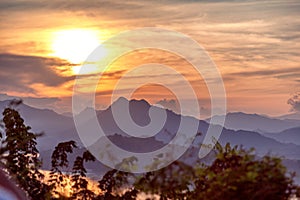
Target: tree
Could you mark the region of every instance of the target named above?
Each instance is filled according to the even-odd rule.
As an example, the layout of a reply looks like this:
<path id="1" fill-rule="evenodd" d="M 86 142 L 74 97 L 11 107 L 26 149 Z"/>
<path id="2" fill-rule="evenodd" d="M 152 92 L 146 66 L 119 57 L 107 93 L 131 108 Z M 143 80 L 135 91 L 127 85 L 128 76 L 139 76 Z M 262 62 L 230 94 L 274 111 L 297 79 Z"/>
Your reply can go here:
<path id="1" fill-rule="evenodd" d="M 81 199 L 90 200 L 95 199 L 97 195 L 95 193 L 88 189 L 88 181 L 85 179 L 86 175 L 86 170 L 84 166 L 84 162 L 95 161 L 95 157 L 88 151 L 85 151 L 82 156 L 83 157 L 78 156 L 74 162 L 72 173 L 72 180 L 73 184 L 72 187 L 73 191 L 74 191 L 72 195 L 72 199 Z"/>
<path id="2" fill-rule="evenodd" d="M 274 200 L 282 200 L 287 199 L 296 191 L 296 187 L 293 183 L 293 176 L 286 173 L 286 168 L 281 164 L 281 159 L 269 156 L 265 156 L 260 159 L 253 154 L 253 150 L 246 150 L 236 146 L 232 148 L 228 143 L 224 148 L 218 143 L 215 148 L 215 158 L 210 165 L 199 164 L 198 166 L 192 167 L 178 161 L 176 161 L 167 167 L 155 172 L 148 172 L 136 181 L 135 188 L 142 192 L 154 195 L 159 195 L 161 200 L 170 199 L 182 199 L 235 200 L 243 199 L 248 200 L 252 199 L 259 200 L 271 199 Z"/>
<path id="3" fill-rule="evenodd" d="M 52 154 L 51 159 L 51 165 L 52 165 L 51 169 L 49 182 L 51 189 L 53 192 L 54 196 L 58 196 L 58 198 L 63 198 L 62 194 L 58 191 L 63 191 L 67 184 L 67 183 L 64 177 L 68 175 L 63 174 L 62 170 L 68 167 L 69 165 L 68 157 L 68 153 L 73 153 L 73 149 L 78 147 L 77 146 L 75 141 L 69 141 L 65 142 L 62 142 L 58 144 Z"/>
<path id="4" fill-rule="evenodd" d="M 197 169 L 197 176 L 195 180 L 195 189 L 191 197 L 193 199 L 208 199 L 215 200 L 222 199 L 226 200 L 251 199 L 262 200 L 266 199 L 279 200 L 288 199 L 291 195 L 295 187 L 293 184 L 292 176 L 287 176 L 286 168 L 281 164 L 281 159 L 269 156 L 265 156 L 261 158 L 257 158 L 253 153 L 253 149 L 248 151 L 241 148 L 239 150 L 237 146 L 232 148 L 228 143 L 224 148 L 218 143 L 216 146 L 216 158 L 211 165 L 206 167 Z"/>
<path id="5" fill-rule="evenodd" d="M 108 171 L 98 183 L 99 183 L 98 187 L 103 191 L 103 195 L 98 196 L 99 199 L 108 200 L 124 200 L 122 199 L 131 200 L 135 200 L 139 191 L 136 188 L 128 186 L 130 185 L 128 179 L 129 176 L 133 178 L 135 177 L 134 174 L 133 174 L 126 172 L 119 171 L 115 169 L 112 170 Z M 122 191 L 118 191 L 121 190 L 127 190 L 122 195 Z"/>
<path id="6" fill-rule="evenodd" d="M 31 199 L 46 199 L 50 197 L 48 185 L 42 182 L 44 176 L 39 170 L 41 163 L 39 159 L 39 153 L 36 147 L 36 137 L 39 135 L 30 132 L 31 128 L 25 125 L 23 119 L 17 111 L 11 107 L 9 107 L 4 109 L 3 114 L 4 131 L 2 145 L 0 150 L 2 163 L 7 171 L 8 171 L 9 175 L 15 179 L 20 188 L 24 190 Z M 16 104 L 20 104 L 18 102 L 14 102 Z"/>
<path id="7" fill-rule="evenodd" d="M 135 188 L 146 193 L 155 194 L 159 195 L 161 200 L 172 199 L 183 199 L 188 196 L 191 191 L 191 186 L 193 185 L 192 181 L 195 176 L 193 167 L 190 166 L 184 163 L 179 161 L 175 161 L 170 165 L 157 171 L 147 173 L 137 180 L 135 184 Z"/>

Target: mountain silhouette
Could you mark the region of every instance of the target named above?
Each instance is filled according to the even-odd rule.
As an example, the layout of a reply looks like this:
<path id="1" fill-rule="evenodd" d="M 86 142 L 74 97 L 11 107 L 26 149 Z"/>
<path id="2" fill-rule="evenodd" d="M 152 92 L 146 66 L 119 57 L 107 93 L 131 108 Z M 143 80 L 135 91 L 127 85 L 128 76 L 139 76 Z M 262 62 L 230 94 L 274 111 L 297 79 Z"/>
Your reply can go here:
<path id="1" fill-rule="evenodd" d="M 300 145 L 300 125 L 299 127 L 291 128 L 278 133 L 265 133 L 264 135 L 268 137 L 272 138 L 280 142 L 285 143 L 289 143 L 293 144 Z"/>
<path id="2" fill-rule="evenodd" d="M 224 126 L 229 129 L 236 130 L 244 130 L 260 132 L 270 132 L 268 133 L 276 132 L 280 132 L 287 129 L 295 127 L 300 126 L 300 120 L 283 119 L 273 118 L 256 114 L 248 114 L 240 112 L 236 112 L 232 113 L 227 113 L 226 118 Z M 217 119 L 221 117 L 222 116 L 214 116 L 212 117 Z M 205 121 L 209 122 L 210 118 Z"/>
<path id="3" fill-rule="evenodd" d="M 154 151 L 163 147 L 169 143 L 176 136 L 180 122 L 182 119 L 188 122 L 197 122 L 198 126 L 196 136 L 187 152 L 179 159 L 192 165 L 199 160 L 198 155 L 200 146 L 207 132 L 209 126 L 209 122 L 186 116 L 182 116 L 169 110 L 152 106 L 146 100 L 128 100 L 124 98 L 120 98 L 111 105 L 111 106 L 104 110 L 96 112 L 97 119 L 105 133 L 107 138 L 119 147 L 130 152 L 145 152 Z M 228 126 L 229 121 L 236 119 L 236 124 L 230 124 L 236 125 L 235 130 L 224 128 L 218 141 L 223 145 L 228 142 L 233 145 L 241 145 L 247 149 L 255 148 L 257 156 L 261 156 L 268 154 L 284 157 L 288 166 L 294 169 L 300 159 L 300 148 L 299 143 L 292 142 L 298 140 L 299 127 L 281 132 L 282 127 L 275 123 L 283 124 L 284 127 L 291 126 L 295 124 L 290 124 L 283 120 L 273 119 L 263 116 L 240 113 L 233 113 L 228 115 L 226 121 Z M 57 113 L 51 110 L 45 109 L 39 109 L 23 104 L 17 107 L 17 109 L 25 120 L 26 124 L 32 126 L 34 131 L 38 132 L 45 131 L 45 136 L 38 138 L 38 148 L 40 149 L 45 165 L 49 167 L 50 157 L 54 147 L 60 142 L 70 140 L 74 140 L 78 143 L 80 148 L 78 151 L 84 151 L 84 148 L 78 136 L 74 122 L 72 118 Z M 134 137 L 122 130 L 116 122 L 113 115 L 112 108 L 116 110 L 117 114 L 123 112 L 124 105 L 129 105 L 129 110 L 130 116 L 135 123 L 140 126 L 147 126 L 151 121 L 149 113 L 150 109 L 164 110 L 166 114 L 166 121 L 161 129 L 153 136 L 145 138 Z M 277 135 L 273 137 L 249 130 L 238 130 L 238 128 L 252 129 L 254 130 L 267 128 L 273 124 L 272 130 L 276 130 Z M 95 112 L 91 107 L 78 114 L 83 116 L 85 120 L 82 122 L 86 128 L 90 127 L 90 113 Z M 108 169 L 100 163 L 88 165 L 94 172 L 98 172 Z M 0 104 L 0 110 L 9 104 L 9 101 L 2 101 Z M 241 123 L 248 120 L 249 123 Z M 269 124 L 266 127 L 263 123 Z M 254 122 L 258 125 L 255 127 Z M 205 161 L 206 158 L 200 161 Z"/>

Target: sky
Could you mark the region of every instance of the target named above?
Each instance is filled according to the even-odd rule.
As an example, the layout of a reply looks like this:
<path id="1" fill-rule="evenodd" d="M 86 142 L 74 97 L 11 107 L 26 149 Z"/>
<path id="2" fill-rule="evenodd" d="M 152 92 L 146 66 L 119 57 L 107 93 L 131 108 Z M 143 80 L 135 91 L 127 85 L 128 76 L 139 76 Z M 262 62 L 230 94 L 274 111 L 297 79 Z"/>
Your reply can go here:
<path id="1" fill-rule="evenodd" d="M 300 4 L 299 0 L 190 0 L 186 1 L 180 0 L 147 1 L 133 0 L 126 1 L 106 0 L 92 0 L 88 1 L 80 0 L 67 1 L 57 0 L 48 1 L 42 0 L 1 0 L 0 5 L 0 100 L 16 97 L 22 97 L 26 103 L 41 108 L 49 108 L 61 113 L 71 111 L 73 86 L 79 70 L 88 55 L 99 45 L 113 36 L 124 31 L 147 27 L 154 27 L 177 31 L 190 37 L 203 46 L 220 71 L 226 91 L 228 112 L 238 111 L 276 116 L 300 110 Z M 128 93 L 135 83 L 151 76 L 152 80 L 165 80 L 184 93 L 185 91 L 177 76 L 171 74 L 166 71 L 154 71 L 149 65 L 149 70 L 138 72 L 130 78 L 126 85 L 115 88 L 115 84 L 132 68 L 149 63 L 158 63 L 170 66 L 184 76 L 191 83 L 196 94 L 203 116 L 210 116 L 210 95 L 203 78 L 197 74 L 186 60 L 169 52 L 151 49 L 137 51 L 124 55 L 112 63 L 109 69 L 104 72 L 99 70 L 96 65 L 91 65 L 82 78 L 87 78 L 86 87 L 89 87 L 89 79 L 98 79 L 101 73 L 101 80 L 97 88 L 96 103 L 98 109 L 103 109 L 111 103 L 111 93 L 117 91 L 118 95 L 123 96 Z M 153 104 L 158 103 L 176 111 L 179 107 L 175 93 L 156 83 L 143 85 L 136 90 L 131 98 L 143 98 Z M 193 113 L 193 108 L 185 108 L 186 114 L 197 116 L 197 113 Z M 103 58 L 113 49 L 103 48 Z M 172 46 L 179 45 L 180 41 L 171 41 Z M 192 97 L 185 95 L 185 101 L 190 102 Z"/>

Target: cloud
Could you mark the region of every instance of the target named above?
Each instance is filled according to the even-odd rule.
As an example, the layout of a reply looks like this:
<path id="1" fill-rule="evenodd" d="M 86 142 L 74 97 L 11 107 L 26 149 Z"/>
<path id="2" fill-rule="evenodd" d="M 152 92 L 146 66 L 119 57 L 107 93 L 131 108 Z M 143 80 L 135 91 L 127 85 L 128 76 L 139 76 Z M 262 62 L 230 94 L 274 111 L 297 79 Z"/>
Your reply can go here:
<path id="1" fill-rule="evenodd" d="M 49 108 L 49 106 L 54 106 L 52 105 L 60 101 L 60 99 L 56 97 L 23 97 L 11 96 L 4 93 L 0 93 L 0 101 L 9 100 L 17 99 L 21 98 L 25 104 L 39 108 Z"/>
<path id="2" fill-rule="evenodd" d="M 67 62 L 59 59 L 51 58 L 47 58 L 35 56 L 31 56 L 10 54 L 0 54 L 0 68 L 1 72 L 0 77 L 0 89 L 3 91 L 13 91 L 34 93 L 35 89 L 30 85 L 35 84 L 40 84 L 51 87 L 57 87 L 68 81 L 75 79 L 73 76 L 63 76 L 54 70 L 57 67 L 66 66 L 70 65 Z"/>
<path id="3" fill-rule="evenodd" d="M 300 92 L 299 92 L 295 94 L 289 99 L 288 99 L 287 103 L 291 106 L 291 111 L 293 111 L 300 112 Z"/>
<path id="4" fill-rule="evenodd" d="M 91 0 L 87 1 L 79 0 L 73 1 L 55 0 L 49 1 L 43 0 L 39 1 L 33 0 L 29 0 L 25 1 L 21 0 L 8 0 L 6 1 L 0 1 L 0 10 L 3 12 L 7 12 L 40 11 L 44 10 L 61 12 L 59 11 L 67 11 L 75 13 L 84 11 L 85 14 L 90 17 L 97 16 L 101 13 L 106 16 L 110 15 L 112 16 L 114 15 L 118 17 L 125 17 L 122 19 L 136 19 L 137 17 L 154 15 L 155 9 L 152 9 L 151 12 L 142 12 L 139 10 L 146 10 L 145 4 L 155 8 L 150 5 L 161 4 L 160 2 L 152 1 L 151 2 L 143 1 L 143 4 L 139 1 L 124 1 L 121 3 L 115 0 Z M 130 12 L 127 11 L 130 10 Z"/>
<path id="5" fill-rule="evenodd" d="M 230 78 L 235 77 L 239 78 L 250 77 L 273 77 L 281 79 L 288 78 L 298 78 L 299 76 L 299 67 L 293 67 L 289 68 L 271 69 L 266 69 L 250 71 L 243 71 L 232 73 L 227 74 L 226 77 Z M 297 81 L 296 79 L 295 81 Z"/>
<path id="6" fill-rule="evenodd" d="M 131 0 L 122 2 L 114 0 L 92 0 L 88 1 L 80 0 L 69 1 L 57 0 L 48 1 L 44 0 L 2 0 L 0 4 L 0 11 L 1 43 L 0 52 L 17 52 L 21 54 L 36 54 L 49 53 L 49 49 L 43 49 L 43 45 L 48 45 L 49 40 L 47 36 L 49 31 L 76 27 L 97 29 L 103 31 L 104 39 L 120 31 L 141 27 L 160 27 L 178 31 L 192 37 L 204 47 L 218 66 L 222 74 L 230 96 L 250 98 L 256 96 L 270 96 L 274 93 L 281 94 L 282 100 L 286 102 L 286 94 L 293 88 L 299 86 L 300 39 L 299 0 L 272 0 L 268 1 L 246 0 L 171 0 L 157 1 L 151 0 L 147 1 Z M 34 94 L 38 90 L 49 91 L 42 86 L 49 86 L 50 91 L 53 87 L 59 91 L 67 87 L 58 87 L 73 77 L 65 77 L 55 73 L 51 66 L 61 65 L 60 61 L 54 60 L 52 64 L 43 62 L 48 59 L 36 57 L 29 62 L 43 67 L 42 73 L 34 72 L 37 68 L 21 67 L 20 62 L 16 60 L 12 62 L 15 69 L 3 68 L 0 62 L 0 90 L 14 95 L 19 92 Z M 108 74 L 104 78 L 107 82 L 118 78 L 124 73 L 120 71 Z M 255 102 L 256 106 L 269 107 L 270 112 L 274 112 L 281 107 Z M 31 87 L 31 83 L 40 83 L 41 88 Z M 166 41 L 173 45 L 178 45 L 181 41 Z M 160 78 L 170 80 L 169 76 L 160 74 Z M 105 88 L 104 95 L 108 94 L 110 88 Z M 194 74 L 187 71 L 192 81 Z M 17 58 L 21 60 L 30 60 L 30 58 Z M 158 99 L 168 98 L 161 95 Z M 133 61 L 144 59 L 140 57 Z M 44 92 L 41 96 L 48 96 Z M 178 61 L 177 65 L 182 65 Z M 238 106 L 240 102 L 233 106 Z M 71 92 L 71 83 L 69 87 Z"/>
<path id="7" fill-rule="evenodd" d="M 120 78 L 126 71 L 127 70 L 117 70 L 115 71 L 107 71 L 101 74 L 103 75 L 101 75 L 104 79 L 109 80 L 115 80 Z"/>

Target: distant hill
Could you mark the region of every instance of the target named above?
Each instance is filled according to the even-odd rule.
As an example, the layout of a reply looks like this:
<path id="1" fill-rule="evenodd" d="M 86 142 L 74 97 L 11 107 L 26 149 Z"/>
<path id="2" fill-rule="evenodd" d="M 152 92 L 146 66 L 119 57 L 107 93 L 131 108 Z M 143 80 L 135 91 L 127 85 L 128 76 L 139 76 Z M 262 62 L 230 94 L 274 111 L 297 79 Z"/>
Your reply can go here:
<path id="1" fill-rule="evenodd" d="M 76 135 L 76 130 L 73 119 L 70 117 L 65 116 L 48 109 L 40 109 L 29 106 L 25 104 L 21 104 L 16 108 L 19 112 L 24 120 L 26 125 L 32 126 L 32 131 L 37 133 L 44 132 L 43 136 L 38 138 L 38 149 L 44 150 L 53 149 L 56 144 L 62 141 L 66 141 L 71 139 L 75 140 L 80 144 L 80 140 L 77 134 Z M 10 101 L 0 101 L 1 119 L 2 117 L 2 113 L 5 107 L 9 105 Z"/>
<path id="2" fill-rule="evenodd" d="M 279 133 L 265 133 L 264 135 L 268 137 L 272 138 L 280 142 L 285 143 L 290 143 L 298 145 L 300 145 L 300 126 L 298 127 L 297 127 L 285 130 Z"/>
<path id="3" fill-rule="evenodd" d="M 152 137 L 148 138 L 139 138 L 130 136 L 120 129 L 117 125 L 112 115 L 112 106 L 115 106 L 117 111 L 122 112 L 122 109 L 128 102 L 132 119 L 141 126 L 145 126 L 150 122 L 149 111 L 151 105 L 145 100 L 128 100 L 124 98 L 120 98 L 105 110 L 96 112 L 98 120 L 101 126 L 110 140 L 119 147 L 126 150 L 134 152 L 146 152 L 153 151 L 162 147 L 171 141 L 177 132 L 181 118 L 189 122 L 198 122 L 198 133 L 190 149 L 180 158 L 185 162 L 192 164 L 199 160 L 198 157 L 199 147 L 203 140 L 208 129 L 209 125 L 206 121 L 198 120 L 192 117 L 185 116 L 181 116 L 169 110 L 166 110 L 167 116 L 166 122 L 158 133 Z M 45 131 L 46 135 L 38 139 L 38 147 L 45 162 L 49 162 L 51 153 L 54 147 L 57 143 L 71 139 L 78 142 L 82 152 L 84 150 L 79 138 L 72 118 L 57 113 L 51 110 L 34 108 L 26 105 L 20 105 L 18 109 L 28 125 L 32 126 L 34 131 Z M 228 128 L 224 128 L 219 141 L 222 144 L 230 143 L 233 145 L 241 145 L 248 149 L 255 147 L 257 156 L 261 156 L 269 153 L 275 155 L 294 161 L 300 160 L 300 148 L 299 143 L 287 144 L 284 140 L 274 139 L 250 130 L 232 130 Z M 274 130 L 280 129 L 287 126 L 296 126 L 284 120 L 272 119 L 263 116 L 240 113 L 233 113 L 228 115 L 226 125 L 236 125 L 235 129 L 243 128 L 247 129 L 259 129 L 263 130 L 268 128 Z M 86 116 L 84 124 L 87 129 L 87 134 L 89 134 L 90 120 L 89 116 L 90 112 L 94 112 L 93 109 L 88 108 L 78 115 Z M 291 137 L 291 140 L 299 140 L 295 138 L 297 129 L 291 129 L 290 131 L 282 132 L 287 137 Z M 88 167 L 95 172 L 108 169 L 99 163 Z M 10 102 L 0 102 L 0 109 L 2 109 Z M 235 124 L 234 119 L 238 121 Z M 97 140 L 94 144 L 97 145 Z M 287 136 L 289 134 L 293 136 Z"/>
<path id="4" fill-rule="evenodd" d="M 294 113 L 289 114 L 285 115 L 283 115 L 276 118 L 280 119 L 287 119 L 296 120 L 300 120 L 300 112 L 296 112 Z"/>
<path id="5" fill-rule="evenodd" d="M 295 127 L 300 126 L 300 120 L 279 119 L 275 118 L 271 118 L 269 117 L 256 114 L 248 114 L 240 112 L 236 112 L 232 113 L 227 113 L 226 118 L 224 126 L 229 129 L 236 130 L 244 130 L 260 132 L 280 132 L 287 129 Z M 215 116 L 212 118 L 219 118 L 222 116 Z M 210 118 L 205 121 L 210 122 Z"/>
<path id="6" fill-rule="evenodd" d="M 154 138 L 158 142 L 166 144 L 170 142 L 177 132 L 180 122 L 181 116 L 171 111 L 167 110 L 167 120 L 162 128 L 153 138 L 149 138 L 150 141 L 147 142 L 148 138 L 135 140 L 135 139 L 128 135 L 117 126 L 112 115 L 111 106 L 109 108 L 98 114 L 98 119 L 101 126 L 105 133 L 109 136 L 118 134 L 120 140 L 121 140 L 120 135 L 124 138 L 132 138 L 130 143 L 122 142 L 114 139 L 114 143 L 121 145 L 121 148 L 131 150 L 136 147 L 138 147 L 139 151 L 146 152 L 152 147 L 157 146 L 152 143 Z M 238 130 L 237 131 L 224 128 L 219 141 L 223 144 L 228 142 L 234 145 L 242 145 L 248 149 L 254 147 L 258 155 L 264 155 L 268 153 L 271 153 L 275 155 L 283 156 L 290 159 L 300 159 L 300 147 L 294 144 L 284 144 L 253 131 Z M 148 113 L 151 106 L 149 103 L 143 100 L 131 100 L 129 103 L 130 113 L 133 120 L 140 125 L 147 125 L 150 121 Z M 193 147 L 198 148 L 205 136 L 209 126 L 207 122 L 199 120 L 198 133 L 202 133 L 196 137 L 193 143 Z M 125 106 L 127 100 L 123 98 L 113 103 L 117 110 Z M 197 120 L 197 119 L 190 117 L 182 117 L 186 120 Z M 90 127 L 87 121 L 86 127 Z M 139 140 L 145 140 L 144 144 Z"/>

